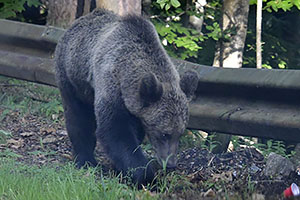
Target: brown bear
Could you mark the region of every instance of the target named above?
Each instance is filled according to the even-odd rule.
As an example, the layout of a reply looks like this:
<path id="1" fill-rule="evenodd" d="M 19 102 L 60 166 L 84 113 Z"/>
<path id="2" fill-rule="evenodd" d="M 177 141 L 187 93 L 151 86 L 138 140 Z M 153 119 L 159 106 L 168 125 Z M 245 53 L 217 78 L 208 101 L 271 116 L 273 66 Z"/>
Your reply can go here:
<path id="1" fill-rule="evenodd" d="M 100 9 L 78 19 L 66 32 L 57 45 L 55 55 L 56 76 L 59 89 L 62 97 L 65 115 L 66 126 L 74 151 L 75 161 L 78 167 L 97 164 L 93 154 L 97 138 L 114 164 L 118 171 L 126 173 L 134 169 L 132 175 L 133 181 L 140 184 L 151 181 L 154 176 L 153 168 L 144 155 L 140 145 L 146 134 L 155 150 L 160 163 L 167 162 L 167 167 L 172 168 L 176 167 L 176 154 L 180 135 L 184 132 L 188 122 L 188 103 L 196 90 L 198 82 L 197 72 L 187 71 L 181 78 L 163 47 L 153 25 L 147 20 L 140 16 L 130 15 L 122 17 L 105 10 Z"/>

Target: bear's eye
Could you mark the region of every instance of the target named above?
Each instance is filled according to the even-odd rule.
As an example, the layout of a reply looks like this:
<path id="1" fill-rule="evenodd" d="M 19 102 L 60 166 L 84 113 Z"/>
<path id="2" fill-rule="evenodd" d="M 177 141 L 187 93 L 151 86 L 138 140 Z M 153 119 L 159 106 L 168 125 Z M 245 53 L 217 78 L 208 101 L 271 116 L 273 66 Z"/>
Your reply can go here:
<path id="1" fill-rule="evenodd" d="M 162 134 L 162 138 L 166 140 L 167 140 L 171 138 L 171 135 L 169 134 Z"/>

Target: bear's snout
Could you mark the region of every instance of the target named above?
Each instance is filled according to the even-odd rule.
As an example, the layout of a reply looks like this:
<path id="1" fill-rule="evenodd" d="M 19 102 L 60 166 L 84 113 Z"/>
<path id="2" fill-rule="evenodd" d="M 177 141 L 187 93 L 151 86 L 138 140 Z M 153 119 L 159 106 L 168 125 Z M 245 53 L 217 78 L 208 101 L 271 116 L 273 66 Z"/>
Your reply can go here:
<path id="1" fill-rule="evenodd" d="M 166 148 L 167 147 L 163 148 L 157 148 L 156 151 L 158 161 L 161 166 L 162 167 L 166 167 L 168 169 L 172 169 L 176 168 L 177 164 L 177 159 L 176 155 L 177 149 L 170 148 Z"/>
<path id="2" fill-rule="evenodd" d="M 175 156 L 170 156 L 172 157 L 168 160 L 167 165 L 167 169 L 175 169 L 177 166 L 177 160 Z"/>

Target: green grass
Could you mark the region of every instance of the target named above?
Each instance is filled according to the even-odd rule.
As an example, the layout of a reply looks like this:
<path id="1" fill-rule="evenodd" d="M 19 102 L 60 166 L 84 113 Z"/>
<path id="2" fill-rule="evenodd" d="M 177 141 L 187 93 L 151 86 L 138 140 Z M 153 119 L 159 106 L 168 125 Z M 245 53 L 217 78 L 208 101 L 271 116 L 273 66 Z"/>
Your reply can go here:
<path id="1" fill-rule="evenodd" d="M 103 176 L 100 169 L 77 170 L 71 163 L 64 166 L 41 167 L 33 166 L 28 166 L 17 162 L 10 158 L 0 158 L 0 200 L 7 200 L 63 200 L 67 199 L 74 200 L 86 200 L 103 199 L 107 200 L 114 199 L 158 199 L 158 196 L 151 193 L 147 190 L 138 190 L 125 184 L 120 183 L 120 178 L 114 175 Z"/>
<path id="2" fill-rule="evenodd" d="M 7 139 L 11 137 L 11 133 L 3 130 L 0 130 L 0 144 L 5 144 L 7 140 Z"/>
<path id="3" fill-rule="evenodd" d="M 6 115 L 12 111 L 17 111 L 24 115 L 29 114 L 37 114 L 52 120 L 59 120 L 63 113 L 63 109 L 58 89 L 53 87 L 43 85 L 15 79 L 2 76 L 0 76 L 0 106 L 3 111 L 0 115 L 0 122 L 4 119 Z"/>
<path id="4" fill-rule="evenodd" d="M 159 172 L 154 186 L 148 186 L 141 190 L 127 184 L 122 178 L 112 174 L 103 176 L 100 169 L 76 170 L 72 164 L 49 166 L 29 166 L 16 161 L 16 159 L 22 159 L 22 156 L 8 149 L 0 150 L 0 200 L 22 200 L 73 199 L 139 199 L 162 199 L 185 192 L 194 194 L 193 189 L 199 190 L 197 184 L 192 184 L 184 175 L 173 172 L 169 173 L 164 169 Z M 56 88 L 0 76 L 0 109 L 0 127 L 1 129 L 1 122 L 9 112 L 18 112 L 25 115 L 32 114 L 49 119 L 55 122 L 63 123 L 63 111 L 58 89 Z M 270 140 L 265 144 L 253 142 L 251 137 L 244 137 L 232 136 L 232 143 L 235 149 L 237 150 L 244 146 L 249 146 L 256 147 L 266 156 L 271 152 L 275 152 L 281 155 L 288 157 L 292 155 L 287 153 L 285 144 L 283 142 Z M 212 136 L 204 137 L 197 131 L 192 130 L 186 132 L 180 139 L 179 147 L 181 151 L 195 146 L 212 151 L 216 144 Z M 200 184 L 202 188 L 208 189 L 213 188 L 217 191 L 223 187 L 225 191 L 225 198 L 228 199 L 228 192 L 224 183 L 217 183 L 206 180 Z M 4 144 L 13 135 L 9 131 L 0 129 L 0 140 L 0 144 Z M 41 146 L 44 151 L 34 151 L 28 154 L 41 155 L 53 155 L 55 152 L 45 150 L 42 141 Z M 245 195 L 252 193 L 255 189 L 250 176 L 245 191 Z M 143 149 L 151 154 L 152 148 L 148 142 L 142 145 Z M 155 189 L 155 192 L 149 192 L 150 188 Z"/>
<path id="5" fill-rule="evenodd" d="M 231 141 L 233 145 L 236 150 L 240 149 L 241 146 L 245 146 L 245 145 L 249 147 L 253 147 L 257 149 L 263 154 L 266 159 L 270 153 L 273 152 L 280 155 L 285 157 L 288 158 L 292 157 L 295 153 L 295 151 L 293 150 L 287 150 L 290 149 L 294 149 L 294 147 L 296 146 L 287 144 L 283 141 L 268 139 L 265 143 L 261 143 L 253 140 L 256 138 L 252 137 L 248 137 L 244 136 L 245 137 L 237 136 L 232 136 L 231 139 Z"/>

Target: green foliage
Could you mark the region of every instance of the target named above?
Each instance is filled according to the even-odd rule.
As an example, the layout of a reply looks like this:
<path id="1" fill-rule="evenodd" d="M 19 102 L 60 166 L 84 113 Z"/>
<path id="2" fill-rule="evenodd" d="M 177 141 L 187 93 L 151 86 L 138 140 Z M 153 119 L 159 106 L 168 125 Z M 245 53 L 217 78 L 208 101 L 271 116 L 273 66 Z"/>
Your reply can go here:
<path id="1" fill-rule="evenodd" d="M 168 10 L 173 6 L 174 8 L 178 8 L 181 4 L 178 0 L 157 0 L 156 3 L 160 5 L 161 9 L 165 8 L 166 12 Z"/>
<path id="2" fill-rule="evenodd" d="M 179 149 L 182 150 L 196 146 L 196 147 L 200 147 L 209 151 L 210 152 L 212 152 L 217 146 L 219 142 L 214 140 L 215 136 L 215 134 L 211 134 L 207 135 L 207 138 L 204 134 L 204 136 L 197 130 L 186 130 L 185 134 L 182 135 L 179 141 Z"/>
<path id="3" fill-rule="evenodd" d="M 231 36 L 236 33 L 235 27 L 222 33 L 218 22 L 220 22 L 222 1 L 216 0 L 211 1 L 204 7 L 205 13 L 197 13 L 195 6 L 191 1 L 178 0 L 180 4 L 175 4 L 168 0 L 154 0 L 151 8 L 152 20 L 158 32 L 164 46 L 168 53 L 173 57 L 183 59 L 202 64 L 211 65 L 214 58 L 214 54 L 216 41 L 220 40 L 230 41 Z M 299 19 L 300 0 L 264 0 L 263 27 L 262 37 L 263 43 L 263 67 L 269 69 L 296 69 L 300 68 L 299 60 L 300 54 L 298 42 L 298 30 L 300 18 Z M 250 11 L 248 19 L 248 29 L 247 38 L 244 51 L 243 64 L 244 67 L 256 67 L 256 37 L 255 6 L 250 6 Z M 201 32 L 197 32 L 188 22 L 189 16 L 203 17 L 204 21 Z M 250 5 L 256 4 L 256 0 L 251 0 Z"/>
<path id="4" fill-rule="evenodd" d="M 16 14 L 21 12 L 25 10 L 24 6 L 25 4 L 25 3 L 30 7 L 34 6 L 36 7 L 42 4 L 40 2 L 39 0 L 0 0 L 0 18 L 9 18 L 18 16 Z"/>
<path id="5" fill-rule="evenodd" d="M 163 45 L 167 46 L 167 44 L 171 44 L 174 45 L 170 48 L 166 48 L 172 56 L 184 59 L 191 57 L 197 57 L 197 53 L 199 49 L 203 49 L 198 45 L 198 41 L 204 40 L 204 36 L 203 36 L 191 29 L 183 27 L 180 23 L 178 23 L 175 21 L 167 23 L 162 23 L 158 21 L 154 21 L 154 25 L 155 25 L 159 35 L 167 41 L 168 42 Z"/>
<path id="6" fill-rule="evenodd" d="M 278 12 L 281 8 L 284 12 L 289 11 L 293 8 L 291 7 L 298 7 L 296 8 L 300 10 L 300 1 L 298 0 L 264 0 L 262 1 L 266 4 L 265 5 L 263 9 L 269 11 L 267 12 L 271 12 L 273 11 Z M 250 0 L 250 5 L 253 5 L 257 3 L 257 0 Z"/>
<path id="7" fill-rule="evenodd" d="M 53 100 L 40 105 L 39 109 L 43 114 L 44 112 L 47 117 L 57 118 L 58 117 L 54 117 L 57 116 L 62 113 L 63 113 L 64 110 L 63 109 L 62 103 L 56 99 Z"/>
<path id="8" fill-rule="evenodd" d="M 0 158 L 0 199 L 16 199 L 20 200 L 37 199 L 49 200 L 56 199 L 86 199 L 84 200 L 102 199 L 159 199 L 155 196 L 151 196 L 149 192 L 144 190 L 138 190 L 125 184 L 120 183 L 121 178 L 110 173 L 104 177 L 101 170 L 92 168 L 85 170 L 77 170 L 71 163 L 64 166 L 43 167 L 33 166 L 28 166 L 17 162 L 12 159 L 4 158 Z"/>
<path id="9" fill-rule="evenodd" d="M 17 111 L 23 115 L 30 114 L 40 113 L 46 117 L 52 120 L 57 121 L 62 118 L 63 110 L 62 104 L 60 98 L 59 92 L 57 88 L 55 88 L 43 85 L 28 82 L 10 78 L 0 77 L 0 82 L 6 84 L 9 89 L 1 88 L 0 90 L 3 94 L 0 97 L 0 105 L 3 109 L 3 111 L 0 115 L 0 121 L 2 121 L 8 113 Z"/>
<path id="10" fill-rule="evenodd" d="M 288 152 L 287 153 L 287 148 L 289 148 L 292 146 L 286 146 L 284 142 L 283 141 L 273 140 L 271 139 L 266 141 L 266 143 L 262 143 L 256 142 L 253 141 L 253 138 L 249 137 L 233 136 L 232 135 L 231 141 L 233 145 L 235 150 L 241 149 L 240 148 L 240 146 L 244 146 L 253 147 L 257 148 L 264 156 L 265 157 L 266 157 L 272 152 L 283 156 L 288 158 L 292 156 L 295 152 L 294 151 Z"/>
<path id="11" fill-rule="evenodd" d="M 192 184 L 190 183 L 186 177 L 182 176 L 182 174 L 177 174 L 178 172 L 177 173 L 173 171 L 173 172 L 166 173 L 164 170 L 160 170 L 162 171 L 159 171 L 157 176 L 156 178 L 156 182 L 155 186 L 157 190 L 158 193 L 165 194 L 171 194 L 176 191 L 176 190 L 178 187 L 184 190 L 190 188 Z"/>
<path id="12" fill-rule="evenodd" d="M 262 34 L 263 48 L 262 54 L 263 60 L 263 67 L 269 69 L 300 69 L 300 61 L 299 57 L 300 55 L 298 39 L 300 23 L 300 11 L 294 7 L 289 11 L 285 12 L 282 10 L 275 12 L 270 13 L 266 11 L 263 12 L 263 20 L 262 24 L 263 30 Z M 253 6 L 252 9 L 250 9 L 248 21 L 248 31 L 246 41 L 246 45 L 244 50 L 243 65 L 245 67 L 256 67 L 256 31 L 255 33 L 256 23 L 255 18 L 256 12 Z"/>
<path id="13" fill-rule="evenodd" d="M 129 184 L 121 174 L 117 175 L 111 171 L 104 174 L 101 168 L 76 169 L 73 163 L 68 163 L 63 165 L 59 164 L 55 164 L 44 166 L 31 166 L 15 161 L 20 156 L 10 151 L 4 151 L 0 153 L 0 199 L 46 199 L 106 199 L 125 199 L 123 200 L 132 199 L 163 199 L 179 189 L 182 190 L 191 190 L 192 185 L 186 177 L 175 172 L 165 173 L 161 171 L 157 174 L 155 186 L 144 186 L 142 190 L 139 190 L 135 187 Z M 38 154 L 40 152 L 33 152 Z"/>
<path id="14" fill-rule="evenodd" d="M 212 26 L 208 25 L 206 27 L 207 31 L 208 30 L 213 32 L 208 33 L 208 36 L 217 41 L 220 37 L 221 39 L 222 34 L 221 29 L 218 23 L 214 22 Z"/>
<path id="15" fill-rule="evenodd" d="M 2 144 L 6 143 L 7 140 L 10 136 L 11 138 L 11 133 L 3 130 L 0 130 L 0 144 Z"/>
<path id="16" fill-rule="evenodd" d="M 13 159 L 20 158 L 24 157 L 23 156 L 16 153 L 10 149 L 5 149 L 4 151 L 0 151 L 0 161 L 1 163 L 1 160 L 4 160 L 4 158 Z M 2 167 L 1 164 L 0 165 L 0 167 Z M 0 178 L 1 180 L 1 175 Z M 1 200 L 1 195 L 0 198 Z"/>
<path id="17" fill-rule="evenodd" d="M 287 148 L 284 142 L 283 141 L 269 140 L 268 140 L 266 144 L 263 144 L 259 143 L 255 145 L 258 149 L 260 149 L 265 157 L 266 157 L 272 152 L 276 153 L 277 154 L 281 155 L 288 158 L 289 157 L 290 157 L 294 154 L 293 150 L 291 153 L 287 153 Z"/>
<path id="18" fill-rule="evenodd" d="M 200 134 L 198 130 L 186 130 L 184 134 L 180 137 L 179 144 L 179 148 L 181 151 L 194 146 L 201 147 L 203 145 L 205 145 L 205 141 L 206 141 L 204 137 Z"/>
<path id="19" fill-rule="evenodd" d="M 251 176 L 249 173 L 247 178 L 248 180 L 247 185 L 247 189 L 246 194 L 250 194 L 248 193 L 252 194 L 255 190 L 255 185 L 254 181 L 251 180 Z"/>
<path id="20" fill-rule="evenodd" d="M 220 142 L 215 140 L 214 138 L 216 137 L 215 134 L 209 134 L 206 139 L 206 143 L 201 146 L 202 148 L 206 149 L 210 152 L 214 152 L 212 151 L 217 147 Z"/>
<path id="21" fill-rule="evenodd" d="M 184 1 L 172 0 L 158 0 L 153 2 L 152 9 L 153 14 L 152 21 L 154 24 L 165 48 L 172 57 L 183 59 L 187 59 L 192 58 L 197 59 L 200 50 L 202 50 L 206 42 L 211 39 L 217 40 L 223 37 L 221 33 L 219 25 L 212 19 L 216 14 L 217 10 L 213 7 L 206 8 L 205 15 L 197 12 L 194 4 L 188 4 Z M 190 16 L 204 17 L 207 20 L 201 33 L 190 27 L 191 26 L 186 25 L 189 17 Z M 212 1 L 210 4 L 217 7 L 221 5 L 216 1 Z"/>

